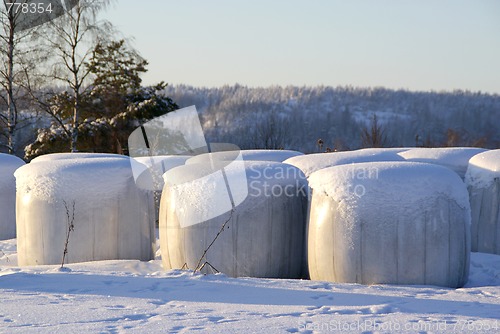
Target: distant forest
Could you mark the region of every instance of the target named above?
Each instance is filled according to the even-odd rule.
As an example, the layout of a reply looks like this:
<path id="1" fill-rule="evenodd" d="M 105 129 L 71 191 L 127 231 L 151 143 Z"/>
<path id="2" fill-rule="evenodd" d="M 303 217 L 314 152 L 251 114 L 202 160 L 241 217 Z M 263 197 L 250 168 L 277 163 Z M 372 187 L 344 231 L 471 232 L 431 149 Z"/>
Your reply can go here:
<path id="1" fill-rule="evenodd" d="M 167 86 L 164 93 L 181 107 L 195 105 L 200 113 L 206 136 L 209 141 L 234 143 L 244 149 L 252 148 L 293 149 L 308 153 L 329 150 L 350 150 L 368 146 L 362 140 L 362 132 L 371 128 L 375 116 L 378 121 L 379 129 L 385 136 L 384 147 L 412 146 L 432 147 L 445 146 L 473 146 L 489 148 L 500 148 L 500 96 L 468 91 L 440 92 L 416 92 L 378 88 L 332 87 L 300 87 L 290 86 L 284 87 L 254 88 L 238 85 L 215 88 L 202 88 L 183 85 Z"/>
<path id="2" fill-rule="evenodd" d="M 371 146 L 363 141 L 362 135 L 372 129 L 374 116 L 377 118 L 379 129 L 385 140 L 382 147 L 415 147 L 471 146 L 490 148 L 500 148 L 500 96 L 468 91 L 442 92 L 416 92 L 378 88 L 328 87 L 282 87 L 254 88 L 238 85 L 215 88 L 203 88 L 184 85 L 168 85 L 158 94 L 172 99 L 180 108 L 195 105 L 199 113 L 206 137 L 209 142 L 232 143 L 243 149 L 260 148 L 298 150 L 305 153 L 351 150 Z M 16 135 L 19 146 L 18 156 L 23 156 L 24 146 L 40 137 L 41 129 L 47 129 L 54 123 L 50 115 L 42 112 L 31 111 L 30 106 L 19 103 L 19 117 L 23 124 Z M 117 152 L 110 146 L 89 146 L 81 147 L 79 151 L 100 152 Z M 121 133 L 124 140 L 128 137 L 130 131 Z M 57 148 L 53 151 L 68 151 L 67 147 Z M 110 143 L 111 137 L 104 136 L 102 140 Z M 96 115 L 103 112 L 96 108 Z M 93 138 L 98 138 L 96 131 Z"/>

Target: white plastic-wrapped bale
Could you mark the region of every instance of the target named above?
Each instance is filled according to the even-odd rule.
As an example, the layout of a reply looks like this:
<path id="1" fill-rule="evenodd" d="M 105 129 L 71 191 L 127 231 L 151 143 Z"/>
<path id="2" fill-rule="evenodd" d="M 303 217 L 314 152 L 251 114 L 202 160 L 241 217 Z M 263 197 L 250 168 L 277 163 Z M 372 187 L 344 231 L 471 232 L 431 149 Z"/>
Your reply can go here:
<path id="1" fill-rule="evenodd" d="M 321 170 L 310 176 L 309 183 L 312 188 L 312 195 L 308 233 L 308 260 L 311 279 L 346 283 L 434 285 L 449 287 L 461 287 L 466 283 L 468 276 L 470 249 L 470 209 L 466 187 L 458 175 L 445 167 L 429 164 L 405 162 L 379 162 L 337 166 Z"/>
<path id="2" fill-rule="evenodd" d="M 148 260 L 152 259 L 155 240 L 154 231 L 154 210 L 152 193 L 141 190 L 135 184 L 129 159 L 107 158 L 68 159 L 41 161 L 23 166 L 15 172 L 17 188 L 17 226 L 18 262 L 20 266 L 52 264 L 61 263 L 70 224 L 75 227 L 69 234 L 66 263 L 116 259 L 129 259 Z"/>
<path id="3" fill-rule="evenodd" d="M 398 154 L 407 161 L 437 164 L 448 168 L 454 171 L 463 179 L 464 179 L 468 166 L 469 160 L 474 156 L 488 150 L 485 149 L 464 147 L 454 147 L 450 148 L 416 148 L 401 152 Z"/>
<path id="4" fill-rule="evenodd" d="M 208 263 L 218 270 L 232 277 L 250 276 L 254 277 L 299 278 L 304 274 L 305 246 L 305 227 L 307 211 L 307 184 L 301 171 L 292 166 L 276 162 L 236 161 L 227 163 L 222 163 L 214 167 L 209 164 L 191 164 L 175 168 L 164 174 L 165 186 L 162 196 L 160 210 L 160 245 L 164 269 L 183 268 L 186 264 L 189 269 L 196 269 L 201 264 Z"/>
<path id="5" fill-rule="evenodd" d="M 472 217 L 472 251 L 489 253 L 500 254 L 500 150 L 492 150 L 474 156 L 469 162 L 469 166 L 466 174 L 465 181 L 469 191 Z"/>
<path id="6" fill-rule="evenodd" d="M 0 233 L 0 240 L 12 239 L 16 237 L 15 201 L 16 195 L 16 185 L 14 175 L 15 170 L 25 164 L 24 161 L 14 156 L 0 153 Z"/>
<path id="7" fill-rule="evenodd" d="M 307 177 L 316 171 L 329 167 L 354 163 L 388 161 L 405 161 L 398 153 L 407 150 L 406 148 L 369 148 L 352 151 L 348 151 L 325 153 L 319 153 L 300 156 L 289 158 L 283 162 L 297 167 L 302 170 Z"/>
<path id="8" fill-rule="evenodd" d="M 242 150 L 238 151 L 222 151 L 197 155 L 187 160 L 185 164 L 205 163 L 209 161 L 232 161 L 236 160 L 251 161 L 267 161 L 282 162 L 292 157 L 299 156 L 303 156 L 304 154 L 300 152 L 291 150 Z"/>

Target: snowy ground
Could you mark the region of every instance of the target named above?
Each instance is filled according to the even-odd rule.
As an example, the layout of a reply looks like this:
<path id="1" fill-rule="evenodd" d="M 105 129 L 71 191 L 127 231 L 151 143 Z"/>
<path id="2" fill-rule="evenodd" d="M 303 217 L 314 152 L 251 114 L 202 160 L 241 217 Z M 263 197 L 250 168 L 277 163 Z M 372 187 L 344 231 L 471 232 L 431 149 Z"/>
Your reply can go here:
<path id="1" fill-rule="evenodd" d="M 390 332 L 459 332 L 463 333 L 500 332 L 500 256 L 476 253 L 472 255 L 471 275 L 468 284 L 463 289 L 451 289 L 428 286 L 364 286 L 353 284 L 338 284 L 311 281 L 243 278 L 235 279 L 220 275 L 196 275 L 183 271 L 163 272 L 160 259 L 148 262 L 130 261 L 108 261 L 67 265 L 68 270 L 61 270 L 56 266 L 17 268 L 15 239 L 0 242 L 0 333 L 176 333 L 193 332 L 232 333 L 236 332 L 255 333 Z"/>

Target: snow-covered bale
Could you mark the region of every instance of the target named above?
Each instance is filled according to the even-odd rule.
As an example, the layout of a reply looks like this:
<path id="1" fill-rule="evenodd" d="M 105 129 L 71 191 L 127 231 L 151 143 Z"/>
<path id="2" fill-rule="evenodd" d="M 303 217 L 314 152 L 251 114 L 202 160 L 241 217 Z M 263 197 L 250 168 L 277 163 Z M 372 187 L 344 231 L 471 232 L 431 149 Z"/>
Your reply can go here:
<path id="1" fill-rule="evenodd" d="M 15 170 L 25 164 L 24 161 L 14 156 L 0 153 L 0 229 L 0 240 L 12 239 L 16 237 L 16 224 L 15 211 L 16 185 L 14 175 Z"/>
<path id="2" fill-rule="evenodd" d="M 500 254 L 500 150 L 492 150 L 474 156 L 469 162 L 469 166 L 466 174 L 465 181 L 469 191 L 472 216 L 472 251 Z"/>
<path id="3" fill-rule="evenodd" d="M 309 181 L 312 191 L 312 197 L 308 233 L 308 260 L 311 279 L 350 283 L 373 284 L 421 284 L 454 287 L 461 287 L 467 282 L 470 253 L 470 209 L 466 187 L 457 174 L 439 165 L 405 162 L 379 162 L 337 166 L 321 170 L 311 175 Z"/>
<path id="4" fill-rule="evenodd" d="M 432 163 L 446 167 L 454 171 L 463 179 L 464 179 L 468 166 L 469 160 L 474 156 L 488 150 L 484 149 L 465 147 L 454 147 L 452 148 L 416 148 L 401 152 L 398 154 L 407 161 L 415 162 Z"/>
<path id="5" fill-rule="evenodd" d="M 404 148 L 370 148 L 351 151 L 310 154 L 289 158 L 283 162 L 297 167 L 302 170 L 307 177 L 316 171 L 329 167 L 348 164 L 368 162 L 391 161 L 401 161 L 405 160 L 397 154 L 408 149 Z"/>
<path id="6" fill-rule="evenodd" d="M 127 156 L 118 154 L 102 153 L 90 153 L 76 152 L 74 153 L 54 153 L 42 155 L 35 158 L 30 162 L 40 162 L 45 161 L 60 160 L 90 158 L 115 158 L 130 159 Z"/>
<path id="7" fill-rule="evenodd" d="M 180 268 L 187 264 L 188 268 L 195 269 L 198 264 L 210 263 L 216 269 L 230 276 L 298 278 L 304 273 L 305 226 L 307 211 L 307 186 L 303 173 L 295 167 L 277 162 L 236 161 L 215 166 L 208 164 L 192 164 L 174 168 L 164 175 L 166 181 L 161 201 L 160 212 L 160 245 L 164 269 Z M 233 209 L 232 202 L 236 203 Z"/>
<path id="8" fill-rule="evenodd" d="M 67 263 L 113 259 L 130 259 L 149 260 L 153 258 L 154 232 L 154 210 L 152 193 L 141 190 L 135 185 L 129 158 L 101 158 L 69 159 L 42 161 L 26 165 L 18 169 L 15 174 L 17 187 L 17 216 L 18 262 L 21 266 L 61 263 L 68 231 L 68 224 L 73 222 L 74 230 L 70 232 L 67 257 Z"/>
<path id="9" fill-rule="evenodd" d="M 267 161 L 282 162 L 290 158 L 298 156 L 303 156 L 304 154 L 300 152 L 291 150 L 242 150 L 240 151 L 224 151 L 201 154 L 193 157 L 187 160 L 186 164 L 206 163 L 210 161 L 232 161 L 236 160 L 253 161 Z"/>

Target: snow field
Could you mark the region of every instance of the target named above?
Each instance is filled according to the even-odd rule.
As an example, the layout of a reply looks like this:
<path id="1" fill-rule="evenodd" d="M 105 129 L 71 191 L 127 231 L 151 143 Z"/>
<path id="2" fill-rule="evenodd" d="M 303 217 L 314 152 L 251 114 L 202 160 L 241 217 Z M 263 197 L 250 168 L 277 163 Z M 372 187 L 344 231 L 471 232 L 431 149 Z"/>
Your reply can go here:
<path id="1" fill-rule="evenodd" d="M 363 332 L 402 333 L 492 333 L 500 331 L 500 255 L 472 253 L 470 279 L 463 288 L 455 289 L 426 286 L 362 285 L 303 280 L 242 278 L 230 278 L 224 275 L 203 275 L 185 271 L 173 270 L 165 272 L 159 259 L 147 262 L 128 260 L 100 261 L 67 265 L 64 272 L 56 266 L 16 267 L 16 239 L 0 242 L 0 280 L 0 292 L 2 299 L 0 310 L 0 333 L 188 333 L 192 332 L 215 333 L 336 333 L 340 332 L 359 333 Z"/>
<path id="2" fill-rule="evenodd" d="M 56 266 L 19 266 L 17 239 L 0 241 L 0 292 L 2 299 L 0 310 L 0 333 L 75 333 L 90 332 L 113 333 L 145 333 L 158 332 L 181 333 L 197 331 L 211 333 L 296 333 L 357 332 L 488 333 L 500 331 L 500 255 L 477 253 L 471 253 L 469 279 L 463 288 L 453 289 L 433 286 L 381 285 L 365 285 L 302 280 L 243 278 L 230 278 L 224 275 L 194 275 L 189 271 L 172 270 L 165 272 L 160 256 L 153 261 L 119 260 L 69 264 L 62 271 Z M 487 167 L 478 163 L 477 174 L 472 171 L 471 184 L 494 184 L 498 169 L 489 167 L 497 158 L 488 159 Z M 456 193 L 456 182 L 451 182 L 444 192 L 445 198 Z M 448 175 L 440 181 L 430 182 L 431 178 L 427 180 L 430 188 L 450 180 Z M 369 169 L 361 172 L 369 183 L 374 172 Z M 265 173 L 254 168 L 255 180 L 260 180 Z M 99 179 L 104 186 L 111 173 L 106 173 Z M 53 186 L 50 191 L 40 191 L 41 198 L 59 187 Z M 66 178 L 62 184 L 80 184 Z M 90 206 L 96 204 L 98 196 L 92 196 Z M 90 180 L 100 174 L 85 173 Z M 349 192 L 339 193 L 347 201 Z M 88 190 L 91 185 L 84 185 L 81 190 Z M 64 206 L 57 209 L 64 212 Z M 32 218 L 39 221 L 41 216 Z M 134 178 L 130 175 L 124 180 Z M 325 190 L 332 185 L 325 185 Z"/>

